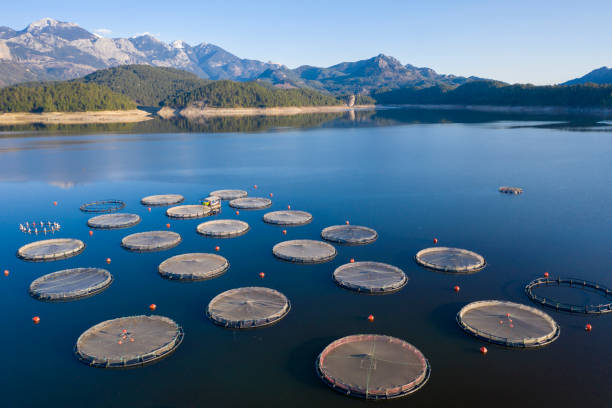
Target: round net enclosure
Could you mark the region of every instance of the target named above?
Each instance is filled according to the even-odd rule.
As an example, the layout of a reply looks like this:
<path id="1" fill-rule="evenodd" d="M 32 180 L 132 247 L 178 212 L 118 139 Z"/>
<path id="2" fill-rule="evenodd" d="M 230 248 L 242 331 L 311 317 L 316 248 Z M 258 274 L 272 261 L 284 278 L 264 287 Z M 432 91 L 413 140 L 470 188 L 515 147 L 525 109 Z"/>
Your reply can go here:
<path id="1" fill-rule="evenodd" d="M 463 307 L 457 314 L 457 321 L 461 328 L 470 334 L 480 339 L 493 343 L 510 347 L 537 347 L 546 345 L 557 339 L 560 333 L 560 329 L 558 325 L 548 314 L 529 306 L 508 301 L 487 300 L 473 302 Z"/>
<path id="2" fill-rule="evenodd" d="M 48 274 L 38 278 L 32 282 L 29 288 L 29 294 L 36 299 L 48 301 L 70 301 L 95 295 L 105 290 L 112 283 L 113 278 L 108 270 L 97 268 L 75 268 L 58 271 Z"/>
<path id="3" fill-rule="evenodd" d="M 81 241 L 76 239 L 60 238 L 32 242 L 21 247 L 18 251 L 18 256 L 24 260 L 37 262 L 38 261 L 51 261 L 69 258 L 78 255 L 85 249 L 85 244 Z"/>
<path id="4" fill-rule="evenodd" d="M 326 228 L 322 230 L 321 235 L 322 238 L 328 241 L 346 245 L 365 245 L 374 242 L 379 237 L 376 231 L 368 227 L 355 225 L 334 225 Z"/>
<path id="5" fill-rule="evenodd" d="M 272 201 L 270 199 L 262 197 L 245 197 L 243 198 L 238 198 L 230 201 L 229 204 L 231 207 L 239 209 L 251 210 L 264 209 L 269 207 L 272 205 Z"/>
<path id="6" fill-rule="evenodd" d="M 118 211 L 122 209 L 126 206 L 125 202 L 118 200 L 102 200 L 86 203 L 80 206 L 80 210 L 84 212 L 97 213 L 106 213 L 111 212 Z"/>
<path id="7" fill-rule="evenodd" d="M 591 314 L 602 314 L 612 312 L 612 291 L 606 287 L 597 283 L 575 278 L 555 278 L 545 277 L 543 278 L 538 278 L 526 285 L 525 290 L 527 295 L 531 300 L 544 306 L 552 308 L 558 311 L 563 311 L 572 313 Z"/>
<path id="8" fill-rule="evenodd" d="M 240 198 L 247 197 L 248 193 L 243 190 L 239 190 L 226 189 L 222 190 L 217 190 L 210 193 L 209 195 L 218 197 L 222 200 L 232 200 Z"/>
<path id="9" fill-rule="evenodd" d="M 170 208 L 166 211 L 166 215 L 171 218 L 178 219 L 188 219 L 201 218 L 211 214 L 211 208 L 207 206 L 201 205 L 183 205 Z"/>
<path id="10" fill-rule="evenodd" d="M 486 263 L 482 256 L 474 252 L 465 249 L 444 247 L 432 247 L 421 250 L 415 255 L 415 259 L 418 264 L 427 268 L 439 271 L 451 273 L 471 273 L 476 272 L 484 268 Z"/>
<path id="11" fill-rule="evenodd" d="M 279 321 L 290 311 L 290 303 L 286 296 L 279 292 L 273 289 L 262 287 L 241 287 L 243 288 L 232 289 L 218 295 L 211 300 L 207 308 L 207 316 L 216 324 L 228 328 L 244 329 L 260 327 L 270 325 Z"/>
<path id="12" fill-rule="evenodd" d="M 275 211 L 267 213 L 263 216 L 263 221 L 269 224 L 292 226 L 304 225 L 310 223 L 314 217 L 309 213 L 304 211 L 290 210 L 282 210 L 280 211 Z"/>
<path id="13" fill-rule="evenodd" d="M 523 189 L 519 187 L 504 186 L 500 186 L 502 187 L 499 187 L 499 192 L 506 194 L 518 195 L 523 193 Z"/>
<path id="14" fill-rule="evenodd" d="M 162 195 L 153 195 L 145 197 L 141 199 L 141 204 L 149 206 L 167 206 L 171 205 L 178 204 L 184 201 L 184 196 L 177 194 L 166 194 Z"/>
<path id="15" fill-rule="evenodd" d="M 149 231 L 147 232 L 136 233 L 127 236 L 122 239 L 121 244 L 123 247 L 131 251 L 140 252 L 149 252 L 169 249 L 178 245 L 181 241 L 181 237 L 178 233 L 170 231 Z"/>
<path id="16" fill-rule="evenodd" d="M 91 366 L 106 368 L 124 368 L 140 366 L 160 360 L 174 351 L 180 344 L 183 338 L 183 329 L 172 320 L 166 317 L 155 315 L 147 316 L 142 315 L 119 318 L 105 321 L 93 326 L 80 335 L 76 343 L 75 352 L 80 361 Z"/>
<path id="17" fill-rule="evenodd" d="M 399 268 L 388 264 L 377 262 L 355 262 L 343 265 L 339 267 L 334 271 L 333 276 L 334 281 L 340 286 L 351 290 L 373 294 L 378 293 L 382 294 L 396 292 L 406 285 L 408 279 L 405 273 Z"/>
<path id="18" fill-rule="evenodd" d="M 426 358 L 417 348 L 403 340 L 389 336 L 374 334 L 358 334 L 341 338 L 328 345 L 317 358 L 316 365 L 317 374 L 331 388 L 346 395 L 368 399 L 389 399 L 405 396 L 420 389 L 429 379 L 430 367 Z"/>
<path id="19" fill-rule="evenodd" d="M 337 255 L 336 249 L 331 245 L 321 241 L 311 240 L 292 240 L 290 241 L 286 241 L 276 244 L 273 248 L 273 254 L 279 259 L 290 262 L 307 264 L 322 263 L 330 261 Z"/>
<path id="20" fill-rule="evenodd" d="M 92 228 L 99 229 L 115 229 L 128 228 L 136 225 L 140 223 L 141 219 L 137 214 L 123 213 L 116 213 L 114 214 L 105 214 L 97 216 L 91 218 L 87 221 L 87 225 Z"/>
<path id="21" fill-rule="evenodd" d="M 202 235 L 217 238 L 228 238 L 240 236 L 246 234 L 250 228 L 248 223 L 238 220 L 222 219 L 220 220 L 213 220 L 202 223 L 197 226 L 197 232 Z"/>
<path id="22" fill-rule="evenodd" d="M 219 255 L 207 253 L 188 253 L 172 257 L 164 261 L 159 265 L 158 270 L 161 276 L 167 279 L 185 281 L 199 281 L 212 279 L 221 275 L 227 271 L 229 267 L 229 263 L 227 259 Z"/>

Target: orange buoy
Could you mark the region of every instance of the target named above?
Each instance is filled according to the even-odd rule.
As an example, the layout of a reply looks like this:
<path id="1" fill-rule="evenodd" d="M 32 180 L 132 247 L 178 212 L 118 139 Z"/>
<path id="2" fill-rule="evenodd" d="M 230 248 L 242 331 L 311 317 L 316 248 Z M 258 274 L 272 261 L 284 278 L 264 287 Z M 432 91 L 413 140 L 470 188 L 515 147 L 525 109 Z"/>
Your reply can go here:
<path id="1" fill-rule="evenodd" d="M 124 334 L 128 333 L 127 332 L 127 329 L 123 329 L 122 332 Z"/>
<path id="2" fill-rule="evenodd" d="M 272 199 L 273 196 L 273 193 L 269 193 L 269 195 Z"/>
<path id="3" fill-rule="evenodd" d="M 151 212 L 151 207 L 148 207 L 148 211 Z"/>
<path id="4" fill-rule="evenodd" d="M 481 354 L 486 355 L 488 351 L 488 349 L 486 347 L 482 346 L 481 348 L 480 346 L 480 350 L 479 348 Z"/>
<path id="5" fill-rule="evenodd" d="M 371 313 L 368 317 L 368 321 L 372 322 L 374 321 L 374 317 Z"/>
<path id="6" fill-rule="evenodd" d="M 170 228 L 171 224 L 170 226 L 170 223 L 167 223 L 166 226 L 168 228 Z"/>
<path id="7" fill-rule="evenodd" d="M 514 328 L 514 326 L 512 323 L 510 324 L 509 325 L 510 328 Z"/>
<path id="8" fill-rule="evenodd" d="M 586 324 L 585 329 L 585 331 L 589 332 L 593 329 L 592 328 L 591 324 Z"/>
<path id="9" fill-rule="evenodd" d="M 157 308 L 156 304 L 152 303 L 154 304 L 149 305 L 149 309 L 152 311 L 156 310 L 156 306 Z"/>
<path id="10" fill-rule="evenodd" d="M 508 313 L 506 313 L 506 317 L 509 318 L 510 316 L 510 314 Z"/>
<path id="11" fill-rule="evenodd" d="M 107 258 L 106 260 L 107 264 L 110 264 L 111 262 L 111 258 Z"/>
<path id="12" fill-rule="evenodd" d="M 234 212 L 237 214 L 235 215 L 239 215 L 239 211 Z"/>
<path id="13" fill-rule="evenodd" d="M 503 321 L 501 320 L 500 319 L 499 324 L 503 325 Z"/>
<path id="14" fill-rule="evenodd" d="M 350 263 L 354 263 L 355 262 L 354 258 L 351 258 L 350 261 Z"/>
<path id="15" fill-rule="evenodd" d="M 53 204 L 55 206 L 59 205 L 58 204 L 57 201 L 54 201 Z"/>
<path id="16" fill-rule="evenodd" d="M 289 211 L 291 208 L 291 206 L 289 205 L 287 207 Z"/>
<path id="17" fill-rule="evenodd" d="M 254 185 L 253 188 L 256 189 L 258 188 L 257 185 Z"/>
<path id="18" fill-rule="evenodd" d="M 93 231 L 91 229 L 89 232 L 90 237 L 91 236 L 93 235 Z"/>
<path id="19" fill-rule="evenodd" d="M 219 245 L 218 247 L 217 245 L 215 248 L 215 251 L 219 251 L 220 249 Z"/>
<path id="20" fill-rule="evenodd" d="M 345 221 L 346 225 L 349 225 L 349 221 L 347 220 Z"/>
<path id="21" fill-rule="evenodd" d="M 434 238 L 433 241 L 434 244 L 437 244 L 438 243 L 438 239 L 436 238 Z"/>
<path id="22" fill-rule="evenodd" d="M 34 316 L 32 319 L 32 320 L 34 324 L 38 324 L 40 321 L 40 317 L 38 316 Z"/>
<path id="23" fill-rule="evenodd" d="M 287 230 L 282 230 L 282 234 L 286 235 L 287 234 Z"/>
<path id="24" fill-rule="evenodd" d="M 260 272 L 259 275 L 260 278 L 264 278 L 265 277 L 265 273 L 264 272 Z"/>
<path id="25" fill-rule="evenodd" d="M 129 342 L 130 340 L 130 342 L 134 342 L 134 338 L 130 338 Z"/>
<path id="26" fill-rule="evenodd" d="M 548 278 L 549 277 L 549 273 L 547 272 L 545 272 L 544 275 L 544 277 Z"/>
<path id="27" fill-rule="evenodd" d="M 122 340 L 118 340 L 118 344 L 121 345 L 122 344 Z"/>
<path id="28" fill-rule="evenodd" d="M 453 289 L 455 292 L 459 292 L 460 291 L 460 287 L 457 285 L 456 286 L 455 285 Z"/>
<path id="29" fill-rule="evenodd" d="M 9 276 L 9 270 L 4 270 L 4 276 Z"/>

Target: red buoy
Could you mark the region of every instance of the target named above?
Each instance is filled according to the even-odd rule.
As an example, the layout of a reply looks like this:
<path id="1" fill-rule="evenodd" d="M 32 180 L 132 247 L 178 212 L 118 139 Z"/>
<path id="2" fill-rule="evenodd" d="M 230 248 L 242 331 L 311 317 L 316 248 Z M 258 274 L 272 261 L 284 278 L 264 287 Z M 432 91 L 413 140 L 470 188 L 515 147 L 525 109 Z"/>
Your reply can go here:
<path id="1" fill-rule="evenodd" d="M 107 264 L 110 264 L 111 262 L 111 258 L 107 258 L 106 261 Z"/>
<path id="2" fill-rule="evenodd" d="M 124 334 L 128 333 L 127 332 L 127 329 L 123 329 L 122 332 Z"/>
<path id="3" fill-rule="evenodd" d="M 488 351 L 488 349 L 486 347 L 482 346 L 481 348 L 480 346 L 480 350 L 479 348 L 481 354 L 486 355 Z"/>
<path id="4" fill-rule="evenodd" d="M 237 214 L 235 215 L 239 215 L 239 211 L 234 212 Z"/>
<path id="5" fill-rule="evenodd" d="M 273 193 L 271 193 L 268 195 L 272 198 L 273 197 Z"/>
<path id="6" fill-rule="evenodd" d="M 121 345 L 122 344 L 122 340 L 118 340 L 118 344 Z"/>
<path id="7" fill-rule="evenodd" d="M 55 206 L 59 205 L 58 204 L 57 201 L 54 201 L 53 204 Z"/>
<path id="8" fill-rule="evenodd" d="M 151 304 L 150 306 L 149 304 L 149 309 L 152 311 L 156 310 L 156 306 L 157 308 L 156 304 Z"/>
<path id="9" fill-rule="evenodd" d="M 291 206 L 289 205 L 287 207 L 289 211 L 291 208 Z"/>
<path id="10" fill-rule="evenodd" d="M 32 319 L 32 320 L 34 324 L 38 324 L 40 321 L 40 317 L 38 316 L 34 316 Z"/>
<path id="11" fill-rule="evenodd" d="M 368 321 L 372 322 L 374 321 L 374 317 L 371 313 L 368 317 Z"/>
<path id="12" fill-rule="evenodd" d="M 453 289 L 455 292 L 459 292 L 460 291 L 460 287 L 457 285 L 456 286 L 455 285 Z"/>
<path id="13" fill-rule="evenodd" d="M 438 239 L 436 238 L 434 238 L 433 241 L 434 244 L 437 244 L 438 243 Z"/>
<path id="14" fill-rule="evenodd" d="M 129 342 L 130 340 L 130 342 L 134 342 L 134 338 L 130 338 Z"/>
<path id="15" fill-rule="evenodd" d="M 349 225 L 349 221 L 347 220 L 345 221 L 346 225 Z"/>
<path id="16" fill-rule="evenodd" d="M 172 227 L 171 226 L 170 223 L 167 223 L 166 226 L 168 228 Z"/>
<path id="17" fill-rule="evenodd" d="M 89 232 L 90 237 L 91 236 L 93 235 L 93 231 L 91 229 Z"/>
<path id="18" fill-rule="evenodd" d="M 286 235 L 287 234 L 287 230 L 282 230 L 282 234 Z"/>
<path id="19" fill-rule="evenodd" d="M 354 263 L 355 262 L 354 258 L 351 258 L 350 261 L 350 263 Z"/>
<path id="20" fill-rule="evenodd" d="M 265 277 L 265 273 L 264 272 L 260 272 L 259 275 L 260 278 L 264 278 Z"/>
<path id="21" fill-rule="evenodd" d="M 151 212 L 151 207 L 148 207 L 148 211 Z"/>
<path id="22" fill-rule="evenodd" d="M 4 270 L 4 276 L 9 276 L 9 270 Z"/>
<path id="23" fill-rule="evenodd" d="M 591 324 L 586 324 L 585 329 L 585 331 L 589 332 L 593 329 L 592 328 Z"/>
<path id="24" fill-rule="evenodd" d="M 215 248 L 215 251 L 219 251 L 220 249 L 219 245 L 218 247 L 217 245 Z"/>
<path id="25" fill-rule="evenodd" d="M 544 277 L 548 278 L 549 276 L 549 272 L 545 272 L 544 275 Z"/>
<path id="26" fill-rule="evenodd" d="M 253 188 L 256 189 L 258 188 L 257 185 L 254 185 Z"/>
<path id="27" fill-rule="evenodd" d="M 510 314 L 508 313 L 506 313 L 506 317 L 509 318 L 510 316 Z"/>

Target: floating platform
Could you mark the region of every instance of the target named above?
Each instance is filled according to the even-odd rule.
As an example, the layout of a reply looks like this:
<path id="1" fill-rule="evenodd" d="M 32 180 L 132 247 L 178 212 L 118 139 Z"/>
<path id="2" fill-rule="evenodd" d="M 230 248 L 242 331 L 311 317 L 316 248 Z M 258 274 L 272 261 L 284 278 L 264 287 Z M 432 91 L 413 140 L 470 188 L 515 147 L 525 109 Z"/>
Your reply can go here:
<path id="1" fill-rule="evenodd" d="M 547 314 L 535 308 L 514 302 L 493 300 L 484 300 L 470 303 L 462 308 L 457 315 L 457 321 L 460 327 L 468 333 L 477 338 L 493 343 L 509 347 L 518 347 L 523 348 L 538 347 L 546 345 L 557 339 L 560 333 L 559 325 Z"/>
<path id="2" fill-rule="evenodd" d="M 212 211 L 210 207 L 202 205 L 183 205 L 170 208 L 166 211 L 166 215 L 171 218 L 178 219 L 193 219 L 202 218 L 212 214 Z"/>
<path id="3" fill-rule="evenodd" d="M 229 202 L 230 207 L 237 208 L 235 209 L 255 210 L 268 208 L 272 205 L 272 201 L 270 199 L 262 197 L 246 197 L 234 199 Z"/>
<path id="4" fill-rule="evenodd" d="M 103 291 L 109 287 L 114 279 L 108 270 L 97 268 L 75 268 L 58 271 L 48 274 L 38 278 L 32 282 L 29 288 L 29 294 L 35 299 L 47 301 L 67 301 L 79 299 L 95 295 Z"/>
<path id="5" fill-rule="evenodd" d="M 282 210 L 280 211 L 275 211 L 267 213 L 263 216 L 263 220 L 265 223 L 277 225 L 289 226 L 293 226 L 306 225 L 312 221 L 313 217 L 310 213 L 304 211 L 290 210 Z"/>
<path id="6" fill-rule="evenodd" d="M 518 195 L 523 193 L 523 189 L 518 187 L 502 186 L 500 187 L 499 188 L 499 192 L 506 194 Z"/>
<path id="7" fill-rule="evenodd" d="M 145 197 L 141 199 L 141 204 L 148 206 L 166 206 L 178 204 L 184 202 L 184 196 L 177 194 L 165 194 L 163 195 L 153 195 Z"/>
<path id="8" fill-rule="evenodd" d="M 290 303 L 286 296 L 279 292 L 273 289 L 262 287 L 244 287 L 226 291 L 218 295 L 211 300 L 207 308 L 207 316 L 216 324 L 228 328 L 244 329 L 261 327 L 270 325 L 275 323 L 282 319 L 290 311 Z"/>
<path id="9" fill-rule="evenodd" d="M 225 189 L 223 190 L 217 190 L 210 193 L 209 196 L 214 196 L 218 197 L 222 200 L 226 201 L 228 200 L 232 200 L 240 198 L 247 197 L 248 193 L 243 190 L 239 190 Z"/>
<path id="10" fill-rule="evenodd" d="M 484 268 L 486 264 L 485 259 L 480 255 L 474 252 L 465 249 L 444 247 L 431 247 L 419 251 L 415 256 L 416 262 L 420 265 L 433 270 L 451 273 L 467 274 L 476 272 Z"/>
<path id="11" fill-rule="evenodd" d="M 126 249 L 137 252 L 151 252 L 165 250 L 175 247 L 182 241 L 181 237 L 178 233 L 170 231 L 149 231 L 129 235 L 123 238 L 120 244 Z"/>
<path id="12" fill-rule="evenodd" d="M 399 268 L 388 264 L 377 262 L 356 262 L 343 265 L 339 267 L 334 271 L 333 276 L 334 281 L 342 287 L 359 292 L 374 294 L 383 294 L 396 292 L 405 286 L 408 281 L 406 274 Z"/>
<path id="13" fill-rule="evenodd" d="M 430 364 L 420 350 L 404 340 L 388 336 L 375 334 L 359 334 L 341 338 L 328 345 L 317 358 L 316 369 L 318 376 L 331 388 L 348 396 L 370 399 L 389 399 L 401 397 L 417 391 L 426 383 L 430 375 Z"/>
<path id="14" fill-rule="evenodd" d="M 352 225 L 336 225 L 322 229 L 321 236 L 324 240 L 346 245 L 365 245 L 374 242 L 378 237 L 377 232 L 373 229 L 364 226 Z"/>
<path id="15" fill-rule="evenodd" d="M 102 200 L 86 203 L 80 206 L 80 210 L 84 212 L 95 213 L 108 213 L 118 211 L 126 207 L 126 203 L 120 200 Z"/>
<path id="16" fill-rule="evenodd" d="M 80 361 L 90 366 L 105 368 L 127 368 L 141 366 L 155 362 L 171 354 L 181 343 L 184 335 L 181 327 L 172 320 L 166 317 L 154 315 L 150 316 L 141 315 L 137 316 L 123 317 L 102 322 L 90 328 L 80 335 L 76 343 L 75 352 Z"/>
<path id="17" fill-rule="evenodd" d="M 207 253 L 188 253 L 172 257 L 162 262 L 158 268 L 159 274 L 163 277 L 170 280 L 191 281 L 201 281 L 215 278 L 225 273 L 228 269 L 230 265 L 227 259 L 219 255 Z"/>
<path id="18" fill-rule="evenodd" d="M 553 287 L 562 287 L 571 288 L 580 291 L 588 291 L 593 292 L 607 299 L 612 300 L 612 291 L 606 287 L 597 283 L 575 278 L 545 278 L 537 278 L 525 286 L 525 291 L 528 297 L 533 301 L 547 307 L 560 311 L 583 314 L 603 314 L 612 312 L 612 302 L 597 304 L 574 304 L 563 302 L 557 299 L 540 296 L 537 295 L 537 288 L 546 286 Z"/>
<path id="19" fill-rule="evenodd" d="M 336 249 L 331 245 L 321 241 L 311 240 L 291 240 L 276 244 L 273 248 L 273 254 L 278 258 L 282 260 L 295 263 L 310 264 L 322 263 L 330 261 L 336 257 L 337 253 Z"/>
<path id="20" fill-rule="evenodd" d="M 124 213 L 115 213 L 113 214 L 105 214 L 97 216 L 91 218 L 87 221 L 87 225 L 92 228 L 99 229 L 117 229 L 128 228 L 136 225 L 141 222 L 141 217 L 136 214 Z"/>
<path id="21" fill-rule="evenodd" d="M 82 241 L 75 239 L 59 238 L 57 239 L 53 239 L 37 241 L 27 244 L 18 249 L 17 255 L 23 260 L 37 262 L 52 261 L 69 258 L 80 254 L 85 249 L 85 245 Z"/>
<path id="22" fill-rule="evenodd" d="M 218 220 L 213 220 L 202 223 L 197 226 L 197 232 L 202 235 L 215 238 L 228 238 L 240 236 L 246 234 L 250 228 L 248 223 L 239 220 L 223 219 Z"/>

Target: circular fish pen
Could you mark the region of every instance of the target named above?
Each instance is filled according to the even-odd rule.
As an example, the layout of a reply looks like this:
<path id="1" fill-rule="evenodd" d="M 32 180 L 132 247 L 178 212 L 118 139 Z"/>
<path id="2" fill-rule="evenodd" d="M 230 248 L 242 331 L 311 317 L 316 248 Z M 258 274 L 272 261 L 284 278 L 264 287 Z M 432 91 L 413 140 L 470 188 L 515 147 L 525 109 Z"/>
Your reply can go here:
<path id="1" fill-rule="evenodd" d="M 189 219 L 202 218 L 207 216 L 211 214 L 211 210 L 209 207 L 202 205 L 183 205 L 170 208 L 166 211 L 166 215 L 171 218 L 178 219 Z"/>
<path id="2" fill-rule="evenodd" d="M 507 194 L 518 195 L 523 193 L 523 189 L 518 187 L 505 186 L 501 186 L 500 188 L 499 186 L 499 192 L 502 193 Z"/>
<path id="3" fill-rule="evenodd" d="M 222 190 L 217 190 L 210 193 L 209 196 L 215 196 L 220 198 L 220 199 L 225 201 L 232 200 L 240 198 L 247 197 L 248 193 L 243 190 L 239 190 L 226 189 Z"/>
<path id="4" fill-rule="evenodd" d="M 181 327 L 172 320 L 166 317 L 155 315 L 147 316 L 142 315 L 119 318 L 105 321 L 93 326 L 80 335 L 75 346 L 75 353 L 80 361 L 90 366 L 105 368 L 127 368 L 141 366 L 158 361 L 172 353 L 181 343 L 184 335 Z"/>
<path id="5" fill-rule="evenodd" d="M 141 222 L 141 218 L 137 214 L 125 213 L 116 213 L 114 214 L 105 214 L 97 216 L 91 218 L 87 221 L 87 225 L 92 228 L 99 229 L 115 229 L 128 228 L 136 225 Z"/>
<path id="6" fill-rule="evenodd" d="M 58 271 L 48 274 L 38 278 L 32 282 L 29 288 L 29 294 L 36 299 L 46 301 L 67 301 L 79 299 L 95 295 L 103 291 L 111 285 L 113 278 L 108 270 L 97 268 L 75 268 Z"/>
<path id="7" fill-rule="evenodd" d="M 17 253 L 18 257 L 24 260 L 29 261 L 37 262 L 52 261 L 69 258 L 77 255 L 84 251 L 86 245 L 81 241 L 76 239 L 59 238 L 32 242 L 21 247 Z"/>
<path id="8" fill-rule="evenodd" d="M 215 278 L 225 273 L 229 267 L 229 263 L 227 259 L 219 255 L 207 253 L 188 253 L 175 256 L 165 260 L 158 267 L 159 274 L 164 278 L 171 280 L 188 281 L 201 281 Z"/>
<path id="9" fill-rule="evenodd" d="M 106 213 L 118 211 L 126 207 L 126 203 L 120 200 L 102 200 L 86 203 L 80 206 L 80 210 L 84 212 L 93 213 Z"/>
<path id="10" fill-rule="evenodd" d="M 291 240 L 276 244 L 273 248 L 273 255 L 282 260 L 294 263 L 310 264 L 323 263 L 333 260 L 336 257 L 337 253 L 336 249 L 331 245 L 321 241 L 311 240 Z"/>
<path id="11" fill-rule="evenodd" d="M 141 204 L 148 206 L 166 206 L 178 204 L 184 201 L 184 197 L 182 195 L 174 194 L 166 194 L 162 195 L 153 195 L 145 197 L 141 199 Z"/>
<path id="12" fill-rule="evenodd" d="M 374 294 L 394 293 L 404 287 L 408 281 L 406 274 L 399 268 L 388 264 L 377 262 L 355 262 L 343 265 L 339 267 L 334 271 L 333 276 L 334 281 L 341 287 L 359 292 Z"/>
<path id="13" fill-rule="evenodd" d="M 465 249 L 444 247 L 432 247 L 421 250 L 415 255 L 415 259 L 418 264 L 429 269 L 450 273 L 468 274 L 476 272 L 484 268 L 486 264 L 485 259 L 480 255 L 474 252 Z"/>
<path id="14" fill-rule="evenodd" d="M 560 333 L 560 327 L 549 315 L 535 308 L 521 304 L 507 301 L 487 300 L 473 302 L 463 307 L 457 314 L 457 322 L 462 329 L 476 338 L 504 346 L 526 348 L 545 346 L 557 339 Z"/>
<path id="15" fill-rule="evenodd" d="M 276 323 L 284 317 L 290 311 L 290 303 L 286 296 L 279 292 L 273 289 L 262 287 L 244 287 L 242 288 L 232 289 L 215 296 L 208 305 L 206 315 L 216 324 L 228 328 L 243 329 L 254 328 L 266 326 Z"/>
<path id="16" fill-rule="evenodd" d="M 430 375 L 430 364 L 420 350 L 404 340 L 388 336 L 375 334 L 359 334 L 341 338 L 328 345 L 318 357 L 315 365 L 318 376 L 331 388 L 348 396 L 370 399 L 389 399 L 401 397 L 417 391 L 426 383 Z"/>
<path id="17" fill-rule="evenodd" d="M 280 211 L 275 211 L 267 213 L 263 216 L 263 220 L 265 223 L 277 225 L 289 226 L 293 226 L 306 225 L 312 221 L 313 217 L 310 213 L 304 211 L 290 210 L 282 210 Z"/>
<path id="18" fill-rule="evenodd" d="M 121 244 L 125 249 L 136 252 L 151 252 L 170 249 L 181 243 L 181 237 L 178 233 L 170 231 L 149 231 L 147 232 L 136 233 L 127 236 L 122 239 Z"/>
<path id="19" fill-rule="evenodd" d="M 240 236 L 246 234 L 250 228 L 248 223 L 238 220 L 222 219 L 220 220 L 212 220 L 199 224 L 196 229 L 199 234 L 209 237 L 218 238 L 228 238 Z"/>
<path id="20" fill-rule="evenodd" d="M 322 229 L 321 236 L 324 240 L 346 245 L 365 245 L 374 242 L 378 237 L 377 232 L 373 229 L 364 226 L 352 225 L 336 225 Z"/>
<path id="21" fill-rule="evenodd" d="M 560 311 L 584 314 L 603 314 L 612 312 L 612 302 L 597 304 L 574 304 L 563 302 L 536 294 L 537 289 L 543 287 L 570 288 L 579 291 L 587 291 L 595 293 L 607 299 L 612 300 L 612 291 L 609 289 L 597 283 L 591 282 L 585 280 L 572 278 L 545 278 L 537 278 L 525 286 L 525 291 L 528 297 L 533 301 L 547 307 Z"/>
<path id="22" fill-rule="evenodd" d="M 272 201 L 270 199 L 262 197 L 246 197 L 234 199 L 229 202 L 229 206 L 237 209 L 252 210 L 264 209 L 269 207 L 272 205 Z"/>

